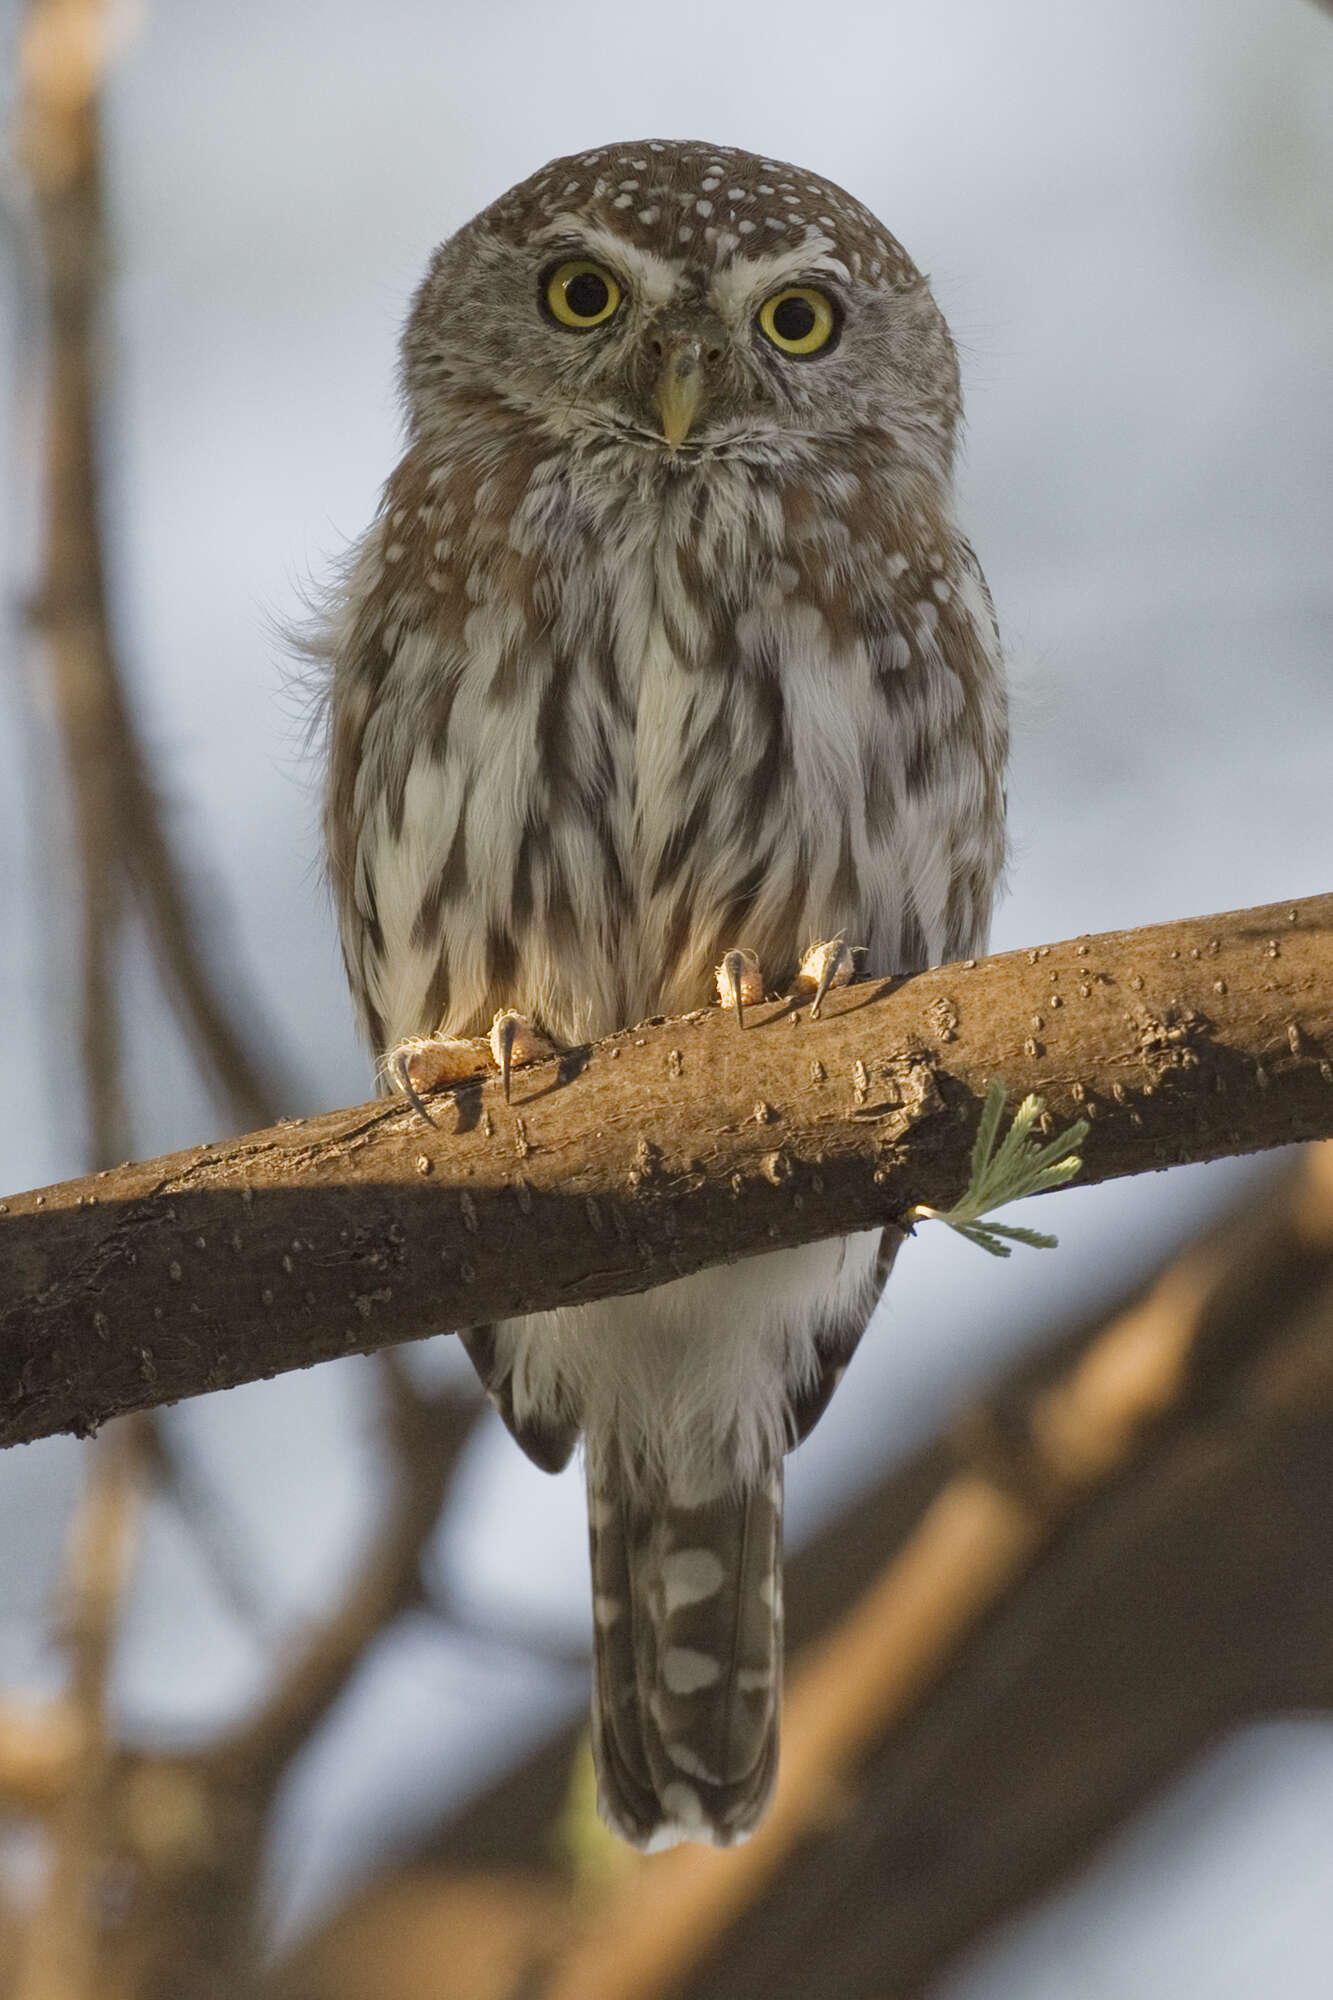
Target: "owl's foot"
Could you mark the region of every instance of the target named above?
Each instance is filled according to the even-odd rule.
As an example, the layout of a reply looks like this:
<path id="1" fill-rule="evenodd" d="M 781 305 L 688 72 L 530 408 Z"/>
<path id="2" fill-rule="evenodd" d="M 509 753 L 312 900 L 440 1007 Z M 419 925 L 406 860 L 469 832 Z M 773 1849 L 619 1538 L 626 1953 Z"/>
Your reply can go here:
<path id="1" fill-rule="evenodd" d="M 721 1006 L 734 1010 L 739 1028 L 744 1029 L 744 1011 L 746 1006 L 759 1004 L 765 997 L 764 980 L 757 956 L 753 951 L 737 949 L 727 952 L 716 969 L 716 987 Z"/>
<path id="2" fill-rule="evenodd" d="M 817 1019 L 828 990 L 850 983 L 855 975 L 855 955 L 860 948 L 848 946 L 840 937 L 813 943 L 805 952 L 791 990 L 796 997 L 810 999 L 810 1018 Z M 721 1006 L 734 1010 L 739 1027 L 744 1028 L 744 1008 L 761 1003 L 766 996 L 765 982 L 756 952 L 745 948 L 728 951 L 716 969 L 716 987 Z"/>
<path id="3" fill-rule="evenodd" d="M 556 1053 L 555 1046 L 531 1021 L 514 1010 L 504 1009 L 496 1013 L 490 1031 L 489 1044 L 492 1055 L 500 1069 L 506 1103 L 510 1101 L 511 1068 L 546 1059 Z"/>
<path id="4" fill-rule="evenodd" d="M 388 1051 L 381 1064 L 382 1072 L 427 1123 L 435 1124 L 423 1095 L 484 1076 L 492 1060 L 501 1073 L 505 1097 L 509 1101 L 511 1068 L 540 1060 L 557 1053 L 548 1038 L 525 1017 L 512 1010 L 501 1010 L 495 1015 L 487 1041 L 458 1039 L 441 1036 L 407 1038 Z"/>
<path id="5" fill-rule="evenodd" d="M 801 996 L 812 995 L 809 1011 L 810 1019 L 817 1019 L 825 996 L 830 989 L 850 983 L 854 976 L 854 956 L 857 948 L 848 946 L 840 937 L 811 944 L 803 956 L 794 986 L 795 992 Z"/>
<path id="6" fill-rule="evenodd" d="M 449 1088 L 459 1083 L 484 1074 L 487 1068 L 486 1043 L 441 1037 L 416 1037 L 403 1040 L 386 1053 L 381 1066 L 383 1074 L 406 1098 L 427 1123 L 435 1123 L 423 1099 L 423 1093 Z"/>

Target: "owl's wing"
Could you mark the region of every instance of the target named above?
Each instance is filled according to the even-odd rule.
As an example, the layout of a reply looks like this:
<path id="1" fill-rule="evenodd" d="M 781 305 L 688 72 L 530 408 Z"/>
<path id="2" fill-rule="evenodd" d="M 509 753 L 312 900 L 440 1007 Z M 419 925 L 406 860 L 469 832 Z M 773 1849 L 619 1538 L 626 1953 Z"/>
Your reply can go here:
<path id="1" fill-rule="evenodd" d="M 817 1369 L 811 1380 L 792 1391 L 788 1406 L 788 1451 L 803 1441 L 823 1415 L 873 1314 L 906 1233 L 893 1223 L 882 1230 L 875 1269 L 873 1302 L 869 1311 L 861 1310 L 825 1324 L 816 1335 Z"/>
<path id="2" fill-rule="evenodd" d="M 956 545 L 963 566 L 978 588 L 985 608 L 987 635 L 992 653 L 997 660 L 1001 657 L 1002 651 L 999 628 L 991 591 L 975 551 L 965 536 L 956 533 Z"/>
<path id="3" fill-rule="evenodd" d="M 553 1409 L 545 1403 L 538 1414 L 527 1413 L 521 1420 L 515 1413 L 511 1363 L 501 1357 L 493 1326 L 484 1325 L 460 1331 L 459 1337 L 492 1404 L 519 1446 L 540 1469 L 553 1473 L 561 1471 L 568 1462 L 581 1429 L 576 1415 L 566 1405 Z"/>

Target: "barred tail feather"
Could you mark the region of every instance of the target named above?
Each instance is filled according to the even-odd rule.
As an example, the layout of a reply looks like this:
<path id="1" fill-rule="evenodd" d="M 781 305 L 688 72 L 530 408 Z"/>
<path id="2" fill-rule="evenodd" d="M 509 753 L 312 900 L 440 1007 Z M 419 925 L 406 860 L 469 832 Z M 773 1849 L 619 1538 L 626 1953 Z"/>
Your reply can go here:
<path id="1" fill-rule="evenodd" d="M 727 1847 L 751 1833 L 769 1800 L 777 1770 L 782 1673 L 782 1471 L 779 1463 L 756 1489 L 694 1506 L 630 1489 L 614 1467 L 589 1467 L 589 1511 L 595 1629 L 593 1732 L 600 1811 L 610 1826 L 637 1847 L 653 1850 L 687 1839 Z"/>

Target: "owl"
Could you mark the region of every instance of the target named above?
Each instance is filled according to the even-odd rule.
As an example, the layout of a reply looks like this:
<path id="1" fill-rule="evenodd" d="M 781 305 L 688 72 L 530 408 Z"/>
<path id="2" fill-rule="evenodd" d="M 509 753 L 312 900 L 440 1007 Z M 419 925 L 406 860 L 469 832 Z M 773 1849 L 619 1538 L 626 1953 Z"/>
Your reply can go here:
<path id="1" fill-rule="evenodd" d="M 524 1060 L 722 997 L 745 1028 L 745 1005 L 786 990 L 817 1000 L 852 971 L 907 972 L 982 950 L 1003 853 L 1006 712 L 999 644 L 986 582 L 953 517 L 952 470 L 961 411 L 955 347 L 924 279 L 871 212 L 818 174 L 726 147 L 650 139 L 560 158 L 499 198 L 437 250 L 411 307 L 401 349 L 407 444 L 373 522 L 334 584 L 316 647 L 327 665 L 326 841 L 346 966 L 360 1020 L 385 1076 L 429 1116 L 429 1092 L 463 1073 L 488 1029 L 506 1087 Z M 505 1425 L 538 1466 L 556 1471 L 584 1440 L 595 1634 L 593 1741 L 602 1816 L 636 1846 L 740 1842 L 759 1821 L 775 1780 L 782 1673 L 782 1459 L 820 1417 L 873 1309 L 889 1261 L 876 1231 L 752 1257 L 644 1292 L 470 1330 L 461 1337 Z"/>

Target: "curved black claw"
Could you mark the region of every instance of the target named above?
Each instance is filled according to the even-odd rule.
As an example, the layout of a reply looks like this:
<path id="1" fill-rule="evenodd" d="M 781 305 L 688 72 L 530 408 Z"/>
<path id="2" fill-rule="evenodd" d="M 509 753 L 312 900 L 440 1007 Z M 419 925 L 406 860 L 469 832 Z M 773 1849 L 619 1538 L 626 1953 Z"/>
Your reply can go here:
<path id="1" fill-rule="evenodd" d="M 809 1009 L 809 1019 L 814 1020 L 819 1018 L 823 999 L 830 988 L 840 961 L 840 954 L 834 951 L 827 954 Z"/>
<path id="2" fill-rule="evenodd" d="M 411 1082 L 406 1055 L 399 1055 L 394 1068 L 401 1088 L 412 1107 L 416 1110 L 426 1123 L 437 1129 L 436 1121 Z"/>
<path id="3" fill-rule="evenodd" d="M 722 962 L 722 971 L 729 985 L 738 1026 L 743 1031 L 745 1027 L 744 1010 L 743 983 L 746 969 L 745 954 L 739 950 L 733 950 L 726 953 Z"/>
<path id="4" fill-rule="evenodd" d="M 502 1020 L 498 1029 L 499 1058 L 504 1098 L 507 1105 L 511 1100 L 511 1082 L 512 1052 L 518 1023 L 515 1016 L 511 1015 Z"/>
<path id="5" fill-rule="evenodd" d="M 804 981 L 814 980 L 815 988 L 809 1010 L 809 1018 L 814 1020 L 820 1017 L 823 999 L 832 986 L 846 984 L 852 978 L 856 948 L 848 948 L 840 936 L 810 948 L 802 962 L 800 978 Z"/>

